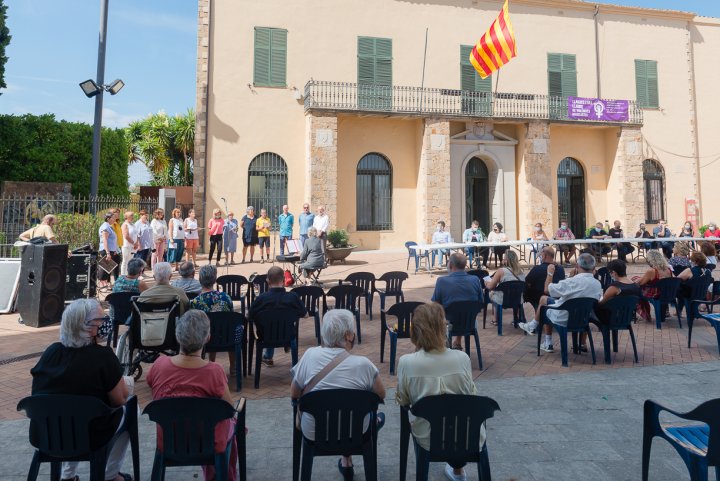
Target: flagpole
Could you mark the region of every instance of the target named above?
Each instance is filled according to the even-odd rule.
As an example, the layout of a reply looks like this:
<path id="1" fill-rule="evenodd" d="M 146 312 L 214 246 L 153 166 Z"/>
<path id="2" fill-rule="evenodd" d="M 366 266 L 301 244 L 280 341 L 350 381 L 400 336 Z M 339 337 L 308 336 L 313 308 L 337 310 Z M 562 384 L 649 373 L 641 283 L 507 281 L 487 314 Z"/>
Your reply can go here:
<path id="1" fill-rule="evenodd" d="M 421 91 L 419 99 L 418 112 L 420 112 L 422 108 L 422 103 L 424 92 L 424 82 L 426 62 L 427 53 L 428 33 L 428 27 L 426 27 L 424 53 L 423 64 L 421 82 Z"/>

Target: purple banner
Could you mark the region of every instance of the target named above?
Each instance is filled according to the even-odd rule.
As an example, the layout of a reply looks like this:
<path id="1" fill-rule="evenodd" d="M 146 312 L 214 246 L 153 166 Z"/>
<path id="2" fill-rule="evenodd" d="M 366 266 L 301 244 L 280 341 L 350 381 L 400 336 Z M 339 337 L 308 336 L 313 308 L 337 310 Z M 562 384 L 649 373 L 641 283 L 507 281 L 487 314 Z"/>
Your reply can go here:
<path id="1" fill-rule="evenodd" d="M 626 100 L 608 100 L 588 98 L 572 97 L 568 97 L 568 118 L 576 120 L 599 121 L 608 121 L 621 122 L 629 120 L 629 102 Z"/>

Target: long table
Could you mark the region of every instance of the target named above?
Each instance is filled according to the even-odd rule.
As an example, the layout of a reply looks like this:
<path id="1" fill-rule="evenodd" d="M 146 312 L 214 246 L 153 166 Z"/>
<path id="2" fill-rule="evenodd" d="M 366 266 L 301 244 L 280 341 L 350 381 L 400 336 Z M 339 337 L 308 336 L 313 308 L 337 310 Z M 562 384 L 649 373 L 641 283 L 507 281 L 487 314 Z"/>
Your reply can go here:
<path id="1" fill-rule="evenodd" d="M 712 241 L 719 242 L 720 238 L 712 237 L 662 237 L 658 238 L 616 238 L 594 239 L 552 240 L 517 240 L 502 242 L 461 242 L 430 244 L 417 244 L 408 247 L 420 253 L 442 250 L 463 250 L 467 248 L 476 248 L 499 247 L 505 246 L 509 247 L 532 246 L 539 251 L 543 247 L 549 245 L 599 244 L 607 244 L 628 243 L 637 245 L 640 244 L 666 242 Z M 429 273 L 431 268 L 429 260 L 427 263 L 427 269 Z M 416 263 L 416 274 L 418 267 Z"/>

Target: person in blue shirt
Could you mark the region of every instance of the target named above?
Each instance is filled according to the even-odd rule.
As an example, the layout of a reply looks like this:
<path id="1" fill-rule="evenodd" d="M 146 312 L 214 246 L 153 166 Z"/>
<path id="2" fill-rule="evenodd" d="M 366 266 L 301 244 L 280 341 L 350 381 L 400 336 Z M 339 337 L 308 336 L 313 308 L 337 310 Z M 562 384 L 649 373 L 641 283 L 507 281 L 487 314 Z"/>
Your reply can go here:
<path id="1" fill-rule="evenodd" d="M 658 224 L 653 230 L 653 237 L 657 239 L 669 238 L 673 236 L 669 228 L 667 228 L 665 220 L 661 219 Z M 661 248 L 666 258 L 672 258 L 672 250 L 675 242 L 667 241 L 662 241 L 660 242 L 653 242 L 653 249 Z"/>
<path id="2" fill-rule="evenodd" d="M 280 242 L 280 255 L 284 256 L 285 245 L 287 241 L 292 238 L 292 234 L 294 223 L 294 218 L 293 214 L 289 213 L 288 205 L 282 205 L 282 214 L 278 215 L 278 219 Z"/>
<path id="3" fill-rule="evenodd" d="M 482 302 L 484 297 L 483 290 L 480 280 L 477 276 L 467 274 L 465 268 L 467 261 L 466 256 L 460 253 L 454 253 L 449 256 L 448 265 L 449 275 L 438 278 L 431 300 L 441 304 L 445 308 L 454 302 L 463 301 L 473 301 Z M 453 340 L 453 349 L 460 349 L 461 336 L 456 336 Z"/>
<path id="4" fill-rule="evenodd" d="M 444 221 L 441 220 L 437 222 L 436 232 L 433 233 L 432 238 L 432 244 L 437 244 L 452 243 L 452 238 L 450 233 L 445 230 L 446 225 Z M 448 249 L 438 249 L 432 251 L 432 259 L 431 264 L 434 268 L 436 256 L 440 255 L 440 267 L 444 266 L 443 262 L 443 258 L 447 256 L 449 251 Z"/>
<path id="5" fill-rule="evenodd" d="M 300 214 L 299 219 L 299 231 L 301 244 L 303 246 L 308 237 L 307 232 L 309 228 L 313 226 L 315 216 L 310 210 L 310 206 L 307 202 L 303 206 L 303 213 Z"/>

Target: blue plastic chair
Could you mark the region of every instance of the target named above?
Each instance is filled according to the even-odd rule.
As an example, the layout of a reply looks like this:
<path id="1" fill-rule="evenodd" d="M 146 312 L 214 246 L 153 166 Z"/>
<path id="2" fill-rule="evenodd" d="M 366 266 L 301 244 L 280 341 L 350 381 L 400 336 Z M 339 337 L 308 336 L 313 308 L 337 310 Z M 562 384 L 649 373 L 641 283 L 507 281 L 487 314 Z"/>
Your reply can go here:
<path id="1" fill-rule="evenodd" d="M 720 354 L 720 314 L 707 313 L 709 314 L 701 314 L 700 317 L 705 320 L 709 322 L 711 326 L 715 329 L 718 345 L 718 350 Z M 720 303 L 720 299 L 710 304 L 710 307 Z"/>
<path id="2" fill-rule="evenodd" d="M 498 335 L 502 337 L 502 313 L 503 309 L 513 309 L 513 323 L 517 328 L 517 323 L 525 320 L 523 304 L 523 295 L 526 285 L 524 281 L 511 281 L 500 283 L 495 290 L 503 292 L 503 305 L 492 302 L 494 309 L 497 314 L 497 327 Z M 486 326 L 487 308 L 485 308 L 483 315 L 483 330 Z M 491 302 L 489 296 L 486 301 Z"/>
<path id="3" fill-rule="evenodd" d="M 560 310 L 568 312 L 568 319 L 567 326 L 563 326 L 553 323 L 553 325 L 557 331 L 560 338 L 562 367 L 568 367 L 567 333 L 572 333 L 573 351 L 574 354 L 579 354 L 579 349 L 577 339 L 577 334 L 583 332 L 587 333 L 590 345 L 590 350 L 592 357 L 592 363 L 596 364 L 594 345 L 591 332 L 589 326 L 589 321 L 594 308 L 598 301 L 591 298 L 574 298 L 566 301 L 559 306 L 547 306 L 546 310 Z M 544 322 L 551 322 L 543 315 L 537 330 L 538 334 L 537 341 L 537 355 L 540 356 L 540 346 Z"/>
<path id="4" fill-rule="evenodd" d="M 412 316 L 416 308 L 424 303 L 420 302 L 401 302 L 393 305 L 387 311 L 381 310 L 381 337 L 380 362 L 384 363 L 384 352 L 386 332 L 389 336 L 390 342 L 390 375 L 395 374 L 395 366 L 397 343 L 398 339 L 410 339 L 410 328 Z M 393 326 L 387 321 L 387 316 L 392 316 L 397 319 L 397 323 Z"/>
<path id="5" fill-rule="evenodd" d="M 104 481 L 107 458 L 119 435 L 128 432 L 132 454 L 134 479 L 140 479 L 140 472 L 137 415 L 137 397 L 131 396 L 127 401 L 123 423 L 116 433 L 112 434 L 106 439 L 97 439 L 89 429 L 91 422 L 99 418 L 107 418 L 118 415 L 123 407 L 111 408 L 95 397 L 87 396 L 52 394 L 39 394 L 23 398 L 17 405 L 17 411 L 24 410 L 30 420 L 29 433 L 30 442 L 35 449 L 27 479 L 31 481 L 37 480 L 41 463 L 51 463 L 51 479 L 60 481 L 62 461 L 90 461 L 90 481 Z"/>
<path id="6" fill-rule="evenodd" d="M 312 416 L 315 420 L 315 440 L 308 440 L 297 427 L 293 415 L 293 481 L 311 481 L 314 456 L 346 456 L 362 454 L 366 481 L 377 481 L 377 441 L 378 429 L 376 420 L 378 407 L 384 401 L 372 391 L 345 389 L 324 389 L 311 391 L 300 398 L 294 409 L 294 415 L 299 410 Z M 364 417 L 371 416 L 367 432 L 363 432 Z M 300 462 L 302 457 L 302 467 Z"/>
<path id="7" fill-rule="evenodd" d="M 384 288 L 373 287 L 374 292 L 377 292 L 380 298 L 381 310 L 385 310 L 386 300 L 387 297 L 395 297 L 395 302 L 404 302 L 404 293 L 402 289 L 403 282 L 408 279 L 407 273 L 399 271 L 391 271 L 383 274 L 380 278 L 376 279 L 375 283 L 380 282 L 384 282 L 385 284 Z"/>
<path id="8" fill-rule="evenodd" d="M 143 412 L 162 429 L 163 439 L 163 449 L 156 448 L 151 479 L 153 481 L 165 480 L 166 467 L 214 465 L 217 481 L 227 481 L 228 471 L 233 437 L 230 438 L 224 451 L 220 453 L 215 453 L 215 427 L 221 421 L 232 418 L 236 411 L 229 403 L 221 399 L 193 397 L 177 397 L 155 400 L 148 404 Z"/>
<path id="9" fill-rule="evenodd" d="M 315 328 L 315 336 L 317 341 L 317 345 L 321 345 L 320 322 L 320 300 L 322 299 L 324 305 L 325 302 L 325 292 L 320 286 L 300 286 L 292 289 L 291 291 L 298 295 L 303 303 L 308 314 L 314 318 Z"/>
<path id="10" fill-rule="evenodd" d="M 635 336 L 632 328 L 632 324 L 639 300 L 638 296 L 623 296 L 621 295 L 613 298 L 603 305 L 597 307 L 598 310 L 602 309 L 608 311 L 609 322 L 606 324 L 591 320 L 599 329 L 602 334 L 605 359 L 605 363 L 611 364 L 611 334 L 612 336 L 612 352 L 618 352 L 618 331 L 628 329 L 634 353 L 634 362 L 639 362 L 637 351 Z"/>
<path id="11" fill-rule="evenodd" d="M 687 467 L 691 481 L 708 481 L 708 467 L 714 466 L 716 471 L 716 480 L 720 480 L 720 399 L 714 399 L 703 403 L 688 413 L 679 413 L 663 406 L 651 400 L 645 400 L 644 408 L 642 462 L 642 481 L 648 481 L 651 446 L 654 437 L 660 437 L 668 441 L 682 458 Z M 659 417 L 662 410 L 672 414 L 687 422 L 661 423 Z"/>
<path id="12" fill-rule="evenodd" d="M 595 272 L 594 277 L 596 279 L 600 282 L 603 292 L 611 285 L 612 281 L 611 275 L 609 270 L 605 267 L 601 267 Z"/>
<path id="13" fill-rule="evenodd" d="M 430 252 L 426 250 L 423 254 L 414 249 L 410 249 L 410 246 L 417 245 L 417 242 L 411 241 L 405 242 L 405 246 L 408 250 L 408 258 L 406 267 L 406 271 L 409 267 L 410 258 L 415 260 L 415 273 L 416 275 L 422 262 L 423 260 L 427 268 L 430 269 Z"/>
<path id="14" fill-rule="evenodd" d="M 496 401 L 488 397 L 472 395 L 446 394 L 422 398 L 410 408 L 401 406 L 400 451 L 400 481 L 405 481 L 406 477 L 409 440 L 411 433 L 408 411 L 417 417 L 425 419 L 430 423 L 431 429 L 430 449 L 426 450 L 413 439 L 416 449 L 416 481 L 428 481 L 430 462 L 477 462 L 478 478 L 482 481 L 492 481 L 486 441 L 480 446 L 480 434 L 482 425 L 500 409 Z"/>
<path id="15" fill-rule="evenodd" d="M 694 319 L 699 318 L 699 307 L 701 303 L 706 303 L 708 290 L 713 283 L 713 279 L 711 275 L 704 275 L 691 278 L 686 284 L 690 289 L 690 298 L 678 299 L 678 319 L 684 306 L 686 309 L 688 328 L 688 348 L 690 348 L 693 324 Z"/>
<path id="16" fill-rule="evenodd" d="M 659 294 L 657 298 L 645 298 L 654 308 L 657 329 L 662 329 L 662 324 L 665 320 L 665 307 L 671 305 L 675 307 L 677 312 L 678 307 L 676 301 L 677 292 L 681 283 L 681 280 L 676 278 L 666 278 L 658 281 L 655 286 L 659 289 Z M 678 319 L 679 327 L 682 328 L 680 313 L 678 312 Z"/>
<path id="17" fill-rule="evenodd" d="M 479 369 L 483 370 L 481 351 L 477 326 L 477 317 L 483 305 L 478 301 L 459 301 L 449 304 L 445 309 L 446 317 L 448 322 L 451 326 L 448 341 L 449 348 L 452 341 L 451 337 L 456 336 L 460 336 L 464 337 L 465 345 L 465 351 L 470 357 L 470 336 L 474 337 L 478 360 Z"/>

